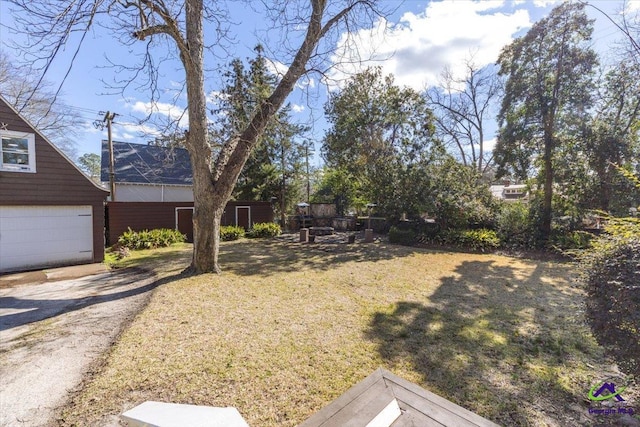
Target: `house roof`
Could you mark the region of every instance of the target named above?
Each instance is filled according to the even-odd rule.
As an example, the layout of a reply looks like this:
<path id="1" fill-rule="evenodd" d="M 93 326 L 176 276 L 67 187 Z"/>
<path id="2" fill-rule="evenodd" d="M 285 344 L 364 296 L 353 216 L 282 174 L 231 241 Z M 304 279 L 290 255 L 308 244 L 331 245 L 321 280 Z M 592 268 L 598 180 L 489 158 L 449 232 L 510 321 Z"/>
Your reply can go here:
<path id="1" fill-rule="evenodd" d="M 109 193 L 109 191 L 102 187 L 88 176 L 86 172 L 82 170 L 61 150 L 47 137 L 28 119 L 24 115 L 17 111 L 11 103 L 0 93 L 0 103 L 4 104 L 8 109 L 16 115 L 18 119 L 24 123 L 28 127 L 36 134 L 47 144 L 61 157 L 72 167 L 83 176 L 90 185 L 101 192 L 105 193 L 105 198 Z M 7 126 L 3 123 L 0 123 L 1 124 Z"/>
<path id="2" fill-rule="evenodd" d="M 506 189 L 522 190 L 521 191 L 526 193 L 527 185 L 523 184 L 511 184 L 509 185 L 491 185 L 490 190 L 494 197 L 499 198 L 504 198 L 503 196 Z"/>
<path id="3" fill-rule="evenodd" d="M 180 148 L 169 148 L 125 142 L 119 142 L 113 141 L 115 177 L 115 183 L 165 184 L 170 185 L 192 185 L 193 181 L 189 155 L 186 149 Z M 109 158 L 108 141 L 102 140 L 101 170 L 101 182 L 109 182 Z"/>
<path id="4" fill-rule="evenodd" d="M 469 426 L 498 427 L 496 424 L 482 417 L 393 374 L 381 368 L 351 388 L 338 398 L 302 423 L 299 427 L 305 427 L 374 426 L 398 427 L 403 426 Z"/>

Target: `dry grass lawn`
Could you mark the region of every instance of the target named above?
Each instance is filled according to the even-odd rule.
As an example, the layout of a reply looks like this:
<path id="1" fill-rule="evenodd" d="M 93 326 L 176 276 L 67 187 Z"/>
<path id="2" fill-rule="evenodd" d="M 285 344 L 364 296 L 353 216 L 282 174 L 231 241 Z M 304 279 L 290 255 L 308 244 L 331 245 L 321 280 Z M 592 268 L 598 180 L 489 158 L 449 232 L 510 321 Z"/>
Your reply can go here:
<path id="1" fill-rule="evenodd" d="M 136 254 L 124 264 L 152 266 L 164 276 L 150 303 L 117 342 L 105 362 L 61 414 L 62 425 L 104 425 L 115 420 L 120 413 L 147 400 L 236 407 L 251 426 L 295 426 L 381 366 L 487 418 L 506 426 L 581 426 L 595 423 L 588 413 L 587 393 L 592 384 L 616 372 L 583 323 L 582 292 L 574 281 L 572 264 L 515 259 L 502 256 L 439 252 L 381 244 L 327 244 L 305 245 L 275 241 L 244 240 L 222 244 L 223 275 L 179 276 L 190 258 L 190 245 Z"/>

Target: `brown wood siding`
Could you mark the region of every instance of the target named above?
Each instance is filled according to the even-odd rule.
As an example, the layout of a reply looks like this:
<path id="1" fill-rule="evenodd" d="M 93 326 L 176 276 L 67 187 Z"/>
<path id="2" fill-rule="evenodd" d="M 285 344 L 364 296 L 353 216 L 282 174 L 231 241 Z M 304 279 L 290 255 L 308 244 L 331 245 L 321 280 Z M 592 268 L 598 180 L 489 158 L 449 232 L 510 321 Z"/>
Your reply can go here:
<path id="1" fill-rule="evenodd" d="M 193 207 L 193 203 L 187 202 L 182 203 L 160 202 L 107 202 L 107 208 L 108 226 L 107 245 L 112 245 L 117 243 L 118 237 L 130 228 L 134 231 L 138 231 L 164 228 L 175 229 L 175 211 L 176 207 Z"/>
<path id="2" fill-rule="evenodd" d="M 258 223 L 273 222 L 273 210 L 270 202 L 252 201 L 229 201 L 226 207 L 221 221 L 222 225 L 236 225 L 235 220 L 235 208 L 238 206 L 251 206 L 251 223 L 253 224 Z"/>
<path id="3" fill-rule="evenodd" d="M 193 202 L 107 202 L 107 218 L 108 223 L 107 232 L 107 245 L 112 245 L 116 243 L 119 236 L 130 228 L 134 231 L 139 231 L 147 229 L 164 228 L 176 229 L 175 207 L 193 207 Z M 235 225 L 235 206 L 250 206 L 252 223 L 273 222 L 273 211 L 270 202 L 242 201 L 232 201 L 227 204 L 222 220 L 222 225 Z"/>
<path id="4" fill-rule="evenodd" d="M 60 205 L 64 206 L 83 205 L 89 205 L 93 206 L 94 256 L 94 262 L 102 262 L 104 258 L 104 201 L 108 192 L 97 187 L 83 174 L 45 140 L 25 121 L 0 99 L 0 123 L 6 125 L 6 130 L 35 134 L 36 173 L 0 171 L 0 204 L 16 206 L 43 205 Z"/>
<path id="5" fill-rule="evenodd" d="M 106 191 L 97 187 L 37 133 L 10 108 L 4 102 L 0 102 L 0 122 L 7 125 L 7 130 L 31 133 L 35 133 L 36 165 L 36 173 L 0 171 L 0 202 L 4 205 L 71 205 L 92 204 L 96 201 L 103 201 L 107 195 Z"/>

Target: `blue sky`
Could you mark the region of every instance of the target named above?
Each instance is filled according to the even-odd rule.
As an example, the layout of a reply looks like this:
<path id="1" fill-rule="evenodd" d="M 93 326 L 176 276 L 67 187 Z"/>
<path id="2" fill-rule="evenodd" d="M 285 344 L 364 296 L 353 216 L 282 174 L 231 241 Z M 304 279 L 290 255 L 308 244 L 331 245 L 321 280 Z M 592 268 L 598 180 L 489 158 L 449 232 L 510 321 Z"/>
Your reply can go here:
<path id="1" fill-rule="evenodd" d="M 475 1 L 446 0 L 430 1 L 382 2 L 383 6 L 396 9 L 393 14 L 351 34 L 352 43 L 347 46 L 345 33 L 335 35 L 330 44 L 335 51 L 329 59 L 336 64 L 344 64 L 333 68 L 327 75 L 337 82 L 368 66 L 380 65 L 386 73 L 394 73 L 397 83 L 421 90 L 437 83 L 438 77 L 446 65 L 455 73 L 461 72 L 464 60 L 472 54 L 475 65 L 482 66 L 495 62 L 501 48 L 528 30 L 533 23 L 546 15 L 558 1 L 550 0 Z M 168 118 L 184 117 L 185 95 L 182 90 L 183 73 L 175 63 L 167 62 L 161 69 L 161 98 L 157 104 L 150 104 L 149 92 L 131 85 L 123 94 L 106 87 L 103 81 L 112 82 L 114 78 L 128 76 L 108 66 L 109 61 L 125 65 L 134 65 L 134 54 L 142 48 L 141 44 L 130 47 L 121 45 L 111 31 L 97 25 L 87 36 L 63 88 L 63 99 L 87 121 L 76 141 L 79 155 L 88 152 L 99 153 L 101 140 L 106 138 L 106 132 L 95 128 L 91 122 L 100 118 L 99 111 L 111 111 L 119 114 L 113 129 L 115 139 L 143 143 L 151 138 L 141 135 L 141 129 L 151 134 L 156 130 L 151 122 L 139 124 L 150 112 L 159 123 Z M 246 58 L 252 56 L 252 48 L 262 41 L 274 72 L 283 71 L 290 56 L 286 52 L 287 42 L 295 47 L 303 30 L 294 28 L 284 32 L 265 20 L 263 12 L 253 10 L 244 3 L 230 2 L 230 13 L 233 23 L 230 28 L 234 41 L 217 52 L 219 56 L 232 55 L 227 60 L 210 56 L 206 64 L 209 69 L 206 89 L 214 103 L 216 90 L 220 87 L 220 78 L 215 69 L 229 62 L 232 57 Z M 288 100 L 292 105 L 294 119 L 313 125 L 312 136 L 318 149 L 326 124 L 322 117 L 328 91 L 336 89 L 337 83 L 326 84 L 316 74 L 303 78 Z M 595 19 L 594 45 L 606 63 L 612 42 L 622 37 L 613 24 L 592 8 L 587 8 L 588 14 Z M 21 37 L 12 31 L 13 20 L 6 2 L 0 2 L 0 41 L 4 51 L 16 56 L 10 45 Z M 61 82 L 75 48 L 76 35 L 45 77 L 56 86 Z M 598 0 L 593 3 L 613 16 L 621 9 L 622 1 Z M 631 0 L 627 6 L 636 11 L 640 10 L 640 0 Z M 354 60 L 356 49 L 360 56 L 371 60 L 363 63 Z M 167 49 L 161 45 L 158 51 Z"/>

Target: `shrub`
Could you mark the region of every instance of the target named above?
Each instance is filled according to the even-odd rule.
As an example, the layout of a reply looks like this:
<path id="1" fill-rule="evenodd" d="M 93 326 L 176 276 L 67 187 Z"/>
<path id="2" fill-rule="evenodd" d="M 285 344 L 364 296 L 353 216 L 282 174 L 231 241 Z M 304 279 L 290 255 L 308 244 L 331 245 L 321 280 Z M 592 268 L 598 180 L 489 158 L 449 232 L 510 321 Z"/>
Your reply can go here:
<path id="1" fill-rule="evenodd" d="M 247 237 L 254 238 L 264 238 L 273 237 L 277 236 L 281 234 L 281 228 L 279 224 L 269 222 L 267 223 L 258 223 L 254 224 L 247 234 Z"/>
<path id="2" fill-rule="evenodd" d="M 581 231 L 566 231 L 564 232 L 556 232 L 552 233 L 549 243 L 551 247 L 561 251 L 565 251 L 580 250 L 589 248 L 591 240 L 594 237 L 592 233 Z"/>
<path id="3" fill-rule="evenodd" d="M 501 241 L 508 245 L 526 247 L 532 246 L 532 234 L 531 219 L 528 205 L 521 202 L 514 202 L 510 203 L 504 202 L 496 218 L 496 227 L 498 235 Z"/>
<path id="4" fill-rule="evenodd" d="M 459 246 L 475 250 L 485 251 L 497 248 L 500 246 L 500 239 L 495 231 L 486 229 L 466 230 L 456 230 L 450 229 L 442 232 L 438 235 L 438 241 L 443 244 L 447 244 Z"/>
<path id="5" fill-rule="evenodd" d="M 495 231 L 486 229 L 479 229 L 475 230 L 464 230 L 459 233 L 459 244 L 466 247 L 476 250 L 484 251 L 494 249 L 500 247 L 500 239 Z"/>
<path id="6" fill-rule="evenodd" d="M 622 371 L 640 380 L 640 304 L 640 220 L 632 218 L 611 220 L 605 227 L 605 233 L 593 240 L 591 249 L 582 255 L 583 277 L 587 292 L 587 317 L 592 330 L 599 343 L 604 346 L 613 357 Z"/>
<path id="7" fill-rule="evenodd" d="M 245 231 L 243 227 L 237 226 L 220 226 L 220 239 L 223 241 L 230 241 L 237 240 L 245 236 Z"/>
<path id="8" fill-rule="evenodd" d="M 169 229 L 159 229 L 136 231 L 132 231 L 130 228 L 118 238 L 118 246 L 121 248 L 126 248 L 131 250 L 146 249 L 151 249 L 170 246 L 172 244 L 186 241 L 186 236 L 177 230 Z"/>
<path id="9" fill-rule="evenodd" d="M 396 226 L 392 226 L 389 231 L 389 243 L 395 243 L 403 245 L 410 245 L 414 244 L 416 240 L 416 236 L 415 232 L 411 229 L 402 229 Z"/>

